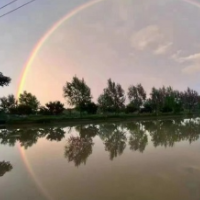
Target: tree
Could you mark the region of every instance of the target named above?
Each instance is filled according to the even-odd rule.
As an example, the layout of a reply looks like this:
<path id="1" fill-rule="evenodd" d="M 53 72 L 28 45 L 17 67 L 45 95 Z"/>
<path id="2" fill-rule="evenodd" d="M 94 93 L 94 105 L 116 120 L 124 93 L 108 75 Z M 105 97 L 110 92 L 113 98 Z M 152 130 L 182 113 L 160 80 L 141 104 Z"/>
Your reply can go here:
<path id="1" fill-rule="evenodd" d="M 84 109 L 88 114 L 96 114 L 98 109 L 98 107 L 94 102 L 91 102 L 87 103 Z"/>
<path id="2" fill-rule="evenodd" d="M 159 90 L 160 89 L 156 89 L 155 87 L 153 87 L 151 93 L 150 93 L 152 105 L 154 110 L 156 110 L 157 114 L 159 110 L 160 110 L 162 102 L 162 97 L 161 99 L 162 95 Z"/>
<path id="3" fill-rule="evenodd" d="M 20 108 L 23 108 L 26 110 L 29 110 L 28 108 L 30 108 L 30 112 L 29 114 L 34 113 L 36 113 L 38 109 L 40 104 L 36 97 L 37 96 L 32 95 L 32 94 L 25 91 L 24 92 L 23 94 L 20 94 L 19 100 L 19 104 Z M 21 109 L 22 112 L 23 109 Z"/>
<path id="4" fill-rule="evenodd" d="M 182 105 L 181 101 L 177 99 L 172 95 L 173 96 L 166 96 L 164 100 L 164 104 L 161 110 L 163 112 L 175 112 L 177 113 L 181 111 L 182 109 Z"/>
<path id="5" fill-rule="evenodd" d="M 56 101 L 54 102 L 50 102 L 46 104 L 47 109 L 49 113 L 49 114 L 54 115 L 58 115 L 63 113 L 64 109 L 64 103 L 63 105 L 60 101 Z"/>
<path id="6" fill-rule="evenodd" d="M 8 86 L 11 81 L 11 79 L 10 78 L 5 76 L 0 72 L 0 85 L 1 87 L 6 86 Z"/>
<path id="7" fill-rule="evenodd" d="M 198 106 L 197 107 L 199 111 L 200 109 L 200 96 L 198 96 Z"/>
<path id="8" fill-rule="evenodd" d="M 29 105 L 23 104 L 19 104 L 16 108 L 12 109 L 12 114 L 23 115 L 29 115 L 34 113 L 34 112 L 31 106 Z"/>
<path id="9" fill-rule="evenodd" d="M 119 84 L 117 84 L 110 79 L 109 78 L 107 88 L 104 89 L 103 94 L 100 95 L 98 99 L 98 103 L 101 110 L 105 112 L 106 111 L 112 111 L 117 112 L 124 108 L 125 97 L 124 90 L 123 90 L 121 85 Z"/>
<path id="10" fill-rule="evenodd" d="M 186 109 L 190 111 L 194 111 L 198 106 L 199 96 L 198 97 L 198 92 L 189 88 L 187 88 L 187 90 L 182 93 L 181 94 L 181 99 L 183 103 L 184 109 Z"/>
<path id="11" fill-rule="evenodd" d="M 160 88 L 157 89 L 153 87 L 152 90 L 151 95 L 150 93 L 151 99 L 149 100 L 151 100 L 153 108 L 158 113 L 159 111 L 164 112 L 178 112 L 178 110 L 181 110 L 180 93 L 179 91 L 175 90 L 173 90 L 173 88 L 169 86 L 170 87 L 166 87 L 162 86 L 164 87 Z"/>
<path id="12" fill-rule="evenodd" d="M 148 99 L 144 102 L 143 106 L 144 107 L 140 109 L 140 112 L 143 113 L 152 113 L 153 111 L 153 107 L 151 99 Z"/>
<path id="13" fill-rule="evenodd" d="M 44 115 L 50 115 L 51 114 L 48 109 L 44 106 L 40 106 L 42 107 L 39 107 L 39 114 Z"/>
<path id="14" fill-rule="evenodd" d="M 104 88 L 104 90 L 103 94 L 100 95 L 98 99 L 98 105 L 100 109 L 103 113 L 106 112 L 112 112 L 114 111 L 113 106 L 113 100 L 106 90 Z"/>
<path id="15" fill-rule="evenodd" d="M 0 164 L 0 177 L 1 177 L 7 172 L 11 171 L 13 168 L 11 164 L 9 163 L 11 162 L 1 161 Z"/>
<path id="16" fill-rule="evenodd" d="M 14 108 L 16 108 L 17 104 L 17 100 L 15 99 L 14 95 L 8 95 L 8 97 L 4 97 L 0 98 L 0 109 L 4 111 L 6 113 L 11 113 Z"/>
<path id="17" fill-rule="evenodd" d="M 127 113 L 133 113 L 137 111 L 138 109 L 136 105 L 135 106 L 134 102 L 131 102 L 126 106 L 125 111 Z"/>
<path id="18" fill-rule="evenodd" d="M 137 110 L 139 110 L 141 105 L 143 104 L 146 99 L 146 93 L 142 85 L 140 84 L 139 84 L 135 86 L 130 86 L 128 90 L 128 97 L 131 103 L 136 106 Z"/>
<path id="19" fill-rule="evenodd" d="M 67 98 L 67 101 L 70 106 L 74 106 L 80 111 L 80 115 L 81 114 L 84 108 L 87 103 L 91 102 L 92 97 L 91 95 L 91 91 L 90 89 L 85 82 L 83 78 L 82 80 L 78 79 L 75 75 L 75 77 L 73 77 L 72 82 L 67 82 L 65 86 L 63 88 L 64 97 Z"/>

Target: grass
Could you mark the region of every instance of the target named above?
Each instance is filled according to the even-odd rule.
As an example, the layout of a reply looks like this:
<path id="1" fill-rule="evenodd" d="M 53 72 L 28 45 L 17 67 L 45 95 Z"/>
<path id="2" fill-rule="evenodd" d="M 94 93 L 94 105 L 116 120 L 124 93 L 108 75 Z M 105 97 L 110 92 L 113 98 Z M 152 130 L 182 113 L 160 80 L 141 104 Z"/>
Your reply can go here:
<path id="1" fill-rule="evenodd" d="M 130 119 L 133 120 L 141 120 L 162 119 L 166 119 L 180 117 L 191 117 L 195 116 L 192 114 L 182 113 L 178 114 L 168 113 L 162 113 L 158 115 L 154 114 L 149 114 L 145 113 L 139 114 L 130 114 L 120 113 L 118 114 L 104 114 L 88 115 L 84 114 L 81 118 L 80 115 L 76 114 L 68 115 L 67 114 L 56 116 L 48 116 L 36 115 L 20 117 L 21 116 L 4 116 L 4 118 L 0 120 L 0 124 L 12 125 L 35 124 L 41 124 L 58 123 L 62 122 L 69 123 L 73 123 L 90 122 L 105 121 L 103 122 L 112 121 L 121 121 Z"/>

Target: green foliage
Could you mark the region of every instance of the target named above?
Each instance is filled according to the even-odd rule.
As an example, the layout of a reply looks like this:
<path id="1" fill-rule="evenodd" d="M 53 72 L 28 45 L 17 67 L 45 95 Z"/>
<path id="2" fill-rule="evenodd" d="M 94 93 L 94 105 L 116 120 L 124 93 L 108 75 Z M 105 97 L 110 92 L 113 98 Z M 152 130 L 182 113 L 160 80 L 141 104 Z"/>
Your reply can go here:
<path id="1" fill-rule="evenodd" d="M 128 97 L 131 103 L 136 106 L 136 107 L 138 111 L 146 99 L 146 93 L 142 85 L 140 84 L 139 84 L 135 86 L 130 86 L 128 89 Z"/>
<path id="2" fill-rule="evenodd" d="M 191 111 L 189 112 L 195 111 L 198 107 L 199 99 L 198 92 L 189 88 L 186 88 L 188 89 L 181 94 L 181 98 L 183 105 L 184 109 Z"/>
<path id="3" fill-rule="evenodd" d="M 39 109 L 39 114 L 46 115 L 59 115 L 63 113 L 65 109 L 64 107 L 64 103 L 63 105 L 60 101 L 56 101 L 54 102 L 50 102 L 45 104 L 45 106 L 41 106 Z"/>
<path id="4" fill-rule="evenodd" d="M 76 118 L 78 117 L 78 110 L 82 116 L 87 114 L 96 115 L 98 110 L 106 114 L 107 116 L 115 112 L 115 118 L 118 113 L 123 113 L 130 114 L 135 112 L 140 113 L 154 113 L 156 116 L 159 112 L 165 114 L 170 113 L 198 113 L 200 110 L 200 97 L 196 91 L 189 88 L 185 91 L 181 92 L 170 87 L 152 88 L 149 99 L 146 99 L 147 95 L 142 85 L 141 84 L 133 85 L 128 88 L 128 93 L 129 103 L 125 107 L 125 93 L 120 84 L 114 82 L 110 79 L 108 80 L 106 89 L 104 87 L 103 93 L 99 96 L 97 105 L 91 101 L 92 97 L 90 87 L 85 83 L 84 79 L 80 79 L 74 76 L 71 82 L 66 82 L 66 84 L 63 88 L 63 93 L 69 105 L 74 107 L 73 110 L 66 111 L 63 104 L 58 101 L 48 103 L 44 106 L 40 107 L 39 113 L 43 115 L 52 115 L 67 114 Z M 36 97 L 30 93 L 24 91 L 20 96 L 18 102 L 13 95 L 10 95 L 0 98 L 0 112 L 5 114 L 16 115 L 29 115 L 38 113 L 38 109 L 40 104 Z M 11 80 L 9 77 L 5 77 L 0 71 L 0 86 L 8 85 Z"/>
<path id="5" fill-rule="evenodd" d="M 89 114 L 96 114 L 98 109 L 98 107 L 94 102 L 90 102 L 86 104 L 84 110 L 85 111 Z"/>
<path id="6" fill-rule="evenodd" d="M 21 115 L 28 115 L 33 114 L 33 110 L 31 106 L 29 105 L 23 104 L 19 104 L 17 107 L 12 109 L 11 113 Z"/>
<path id="7" fill-rule="evenodd" d="M 140 110 L 141 113 L 152 113 L 153 112 L 153 108 L 152 101 L 149 99 L 145 101 L 142 108 Z"/>
<path id="8" fill-rule="evenodd" d="M 11 171 L 13 168 L 11 164 L 9 163 L 11 162 L 1 161 L 0 164 L 0 177 L 1 177 L 7 172 Z"/>
<path id="9" fill-rule="evenodd" d="M 64 103 L 63 105 L 60 101 L 56 101 L 54 102 L 50 102 L 46 104 L 46 106 L 48 110 L 51 115 L 58 115 L 63 113 L 64 109 Z"/>
<path id="10" fill-rule="evenodd" d="M 161 111 L 165 113 L 166 112 L 173 112 L 178 113 L 182 111 L 183 110 L 182 107 L 182 102 L 177 98 L 173 95 L 169 96 L 166 96 L 164 100 L 163 106 L 161 110 Z"/>
<path id="11" fill-rule="evenodd" d="M 166 98 L 165 96 L 164 103 L 164 104 L 162 108 L 161 109 L 162 112 L 172 112 L 174 109 L 176 102 L 175 103 L 175 98 L 172 96 L 167 96 Z"/>
<path id="12" fill-rule="evenodd" d="M 0 98 L 0 110 L 1 110 L 6 113 L 12 113 L 12 111 L 15 107 L 16 109 L 17 104 L 17 100 L 15 99 L 14 95 L 8 95 L 8 97 L 4 97 Z"/>
<path id="13" fill-rule="evenodd" d="M 166 87 L 162 86 L 164 87 L 158 89 L 154 88 L 152 88 L 151 96 L 151 100 L 153 108 L 156 112 L 178 112 L 182 111 L 182 105 L 181 96 L 181 92 L 177 91 L 178 90 L 173 90 L 172 87 Z"/>
<path id="14" fill-rule="evenodd" d="M 124 91 L 121 86 L 120 84 L 117 84 L 110 79 L 109 78 L 107 88 L 104 89 L 103 94 L 100 95 L 98 99 L 98 103 L 101 111 L 106 112 L 111 111 L 115 112 L 119 112 L 121 110 L 125 107 L 124 102 L 125 104 L 125 96 Z"/>
<path id="15" fill-rule="evenodd" d="M 30 115 L 32 113 L 36 113 L 38 109 L 40 104 L 36 97 L 37 96 L 32 95 L 32 94 L 25 91 L 23 92 L 25 93 L 20 94 L 19 101 L 19 106 L 20 106 L 19 110 L 29 113 L 28 111 L 30 111 Z"/>
<path id="16" fill-rule="evenodd" d="M 158 113 L 158 112 L 162 106 L 162 95 L 160 91 L 158 91 L 160 90 L 153 87 L 150 95 L 151 96 L 151 100 L 152 104 L 154 110 Z"/>
<path id="17" fill-rule="evenodd" d="M 136 105 L 135 106 L 134 102 L 131 102 L 126 106 L 125 111 L 127 113 L 133 113 L 137 111 L 138 109 Z"/>
<path id="18" fill-rule="evenodd" d="M 0 72 L 0 85 L 1 87 L 6 86 L 8 86 L 11 81 L 11 79 L 10 78 L 5 76 Z"/>
<path id="19" fill-rule="evenodd" d="M 87 103 L 91 102 L 92 97 L 91 95 L 91 91 L 89 87 L 86 84 L 83 78 L 82 80 L 78 79 L 75 75 L 75 77 L 73 77 L 72 82 L 67 82 L 65 86 L 63 88 L 64 97 L 67 98 L 68 105 L 75 106 L 81 113 L 84 107 Z"/>
<path id="20" fill-rule="evenodd" d="M 50 115 L 50 113 L 48 109 L 44 106 L 40 106 L 42 107 L 39 107 L 39 114 L 44 115 Z"/>
<path id="21" fill-rule="evenodd" d="M 98 104 L 99 108 L 103 113 L 108 112 L 114 112 L 113 105 L 113 101 L 111 97 L 108 93 L 108 92 L 105 91 L 105 89 L 104 89 L 104 93 L 99 96 L 98 100 Z"/>

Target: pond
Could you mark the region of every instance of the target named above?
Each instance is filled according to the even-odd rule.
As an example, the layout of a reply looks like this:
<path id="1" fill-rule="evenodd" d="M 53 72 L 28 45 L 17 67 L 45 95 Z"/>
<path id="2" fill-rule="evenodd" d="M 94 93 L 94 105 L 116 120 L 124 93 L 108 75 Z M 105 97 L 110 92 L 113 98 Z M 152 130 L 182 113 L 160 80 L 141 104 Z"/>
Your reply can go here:
<path id="1" fill-rule="evenodd" d="M 194 119 L 164 120 L 136 122 L 132 121 L 117 123 L 83 124 L 78 124 L 75 126 L 64 126 L 60 125 L 56 127 L 47 126 L 35 127 L 11 128 L 0 128 L 0 199 L 5 200 L 102 200 L 179 200 L 200 200 L 200 119 L 196 118 Z"/>

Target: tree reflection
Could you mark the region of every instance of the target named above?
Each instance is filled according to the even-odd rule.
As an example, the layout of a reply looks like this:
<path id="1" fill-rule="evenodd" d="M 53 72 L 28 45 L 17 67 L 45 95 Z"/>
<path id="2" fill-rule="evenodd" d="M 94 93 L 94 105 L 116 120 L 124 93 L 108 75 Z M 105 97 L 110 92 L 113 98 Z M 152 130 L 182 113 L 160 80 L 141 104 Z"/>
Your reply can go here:
<path id="1" fill-rule="evenodd" d="M 18 140 L 20 143 L 20 145 L 26 149 L 33 146 L 33 145 L 37 143 L 39 137 L 40 129 L 33 129 L 25 128 L 27 129 L 22 129 L 18 130 Z"/>
<path id="2" fill-rule="evenodd" d="M 98 128 L 94 125 L 78 125 L 80 126 L 76 126 L 75 128 L 77 132 L 79 132 L 80 137 L 82 138 L 95 137 L 98 133 Z"/>
<path id="3" fill-rule="evenodd" d="M 187 140 L 191 143 L 199 139 L 200 137 L 200 120 L 198 119 L 196 120 L 192 119 L 188 119 L 190 120 L 182 121 L 182 127 L 181 125 L 180 130 L 185 141 L 186 140 Z"/>
<path id="4" fill-rule="evenodd" d="M 158 120 L 158 121 L 144 123 L 145 127 L 150 133 L 152 140 L 153 143 L 155 147 L 161 146 L 168 147 L 173 147 L 176 142 L 187 140 L 191 143 L 199 139 L 200 133 L 200 124 L 198 121 L 190 120 L 185 123 L 184 120 L 168 120 L 162 121 Z"/>
<path id="5" fill-rule="evenodd" d="M 51 141 L 61 141 L 65 136 L 65 131 L 63 129 L 56 127 L 52 127 L 54 128 L 48 128 L 44 130 L 46 133 L 46 138 Z"/>
<path id="6" fill-rule="evenodd" d="M 75 129 L 79 134 L 79 136 L 77 137 L 72 136 L 68 139 L 68 143 L 65 148 L 65 157 L 69 159 L 68 160 L 69 162 L 73 161 L 76 167 L 82 164 L 86 164 L 86 162 L 88 158 L 92 153 L 92 148 L 94 144 L 92 138 L 96 136 L 98 132 L 98 128 L 94 125 L 78 125 L 80 126 L 76 126 Z"/>
<path id="7" fill-rule="evenodd" d="M 20 143 L 20 145 L 26 149 L 33 146 L 35 144 L 36 144 L 39 138 L 47 137 L 47 139 L 53 141 L 53 140 L 58 141 L 60 141 L 63 137 L 64 139 L 65 131 L 61 128 L 57 128 L 30 128 L 12 129 L 0 129 L 0 142 L 1 144 L 13 146 L 18 142 Z"/>
<path id="8" fill-rule="evenodd" d="M 60 142 L 65 136 L 65 130 L 69 129 L 69 132 L 74 129 L 78 134 L 78 136 L 72 136 L 68 139 L 68 143 L 65 149 L 65 155 L 71 163 L 72 160 L 77 167 L 82 164 L 86 164 L 88 157 L 92 154 L 93 142 L 93 137 L 98 136 L 101 138 L 105 146 L 105 151 L 108 151 L 110 159 L 112 160 L 123 153 L 128 142 L 128 144 L 131 150 L 135 151 L 144 152 L 148 144 L 148 135 L 149 135 L 154 146 L 173 147 L 176 142 L 187 141 L 191 143 L 199 139 L 200 137 L 200 119 L 189 119 L 185 120 L 182 119 L 178 120 L 164 120 L 137 122 L 112 123 L 108 123 L 96 125 L 91 124 L 87 125 L 79 125 L 74 127 L 70 126 L 65 127 L 49 127 L 37 128 L 37 127 L 14 129 L 15 128 L 0 129 L 0 144 L 14 146 L 17 142 L 26 149 L 37 143 L 40 138 L 46 138 L 47 140 Z"/>
<path id="9" fill-rule="evenodd" d="M 69 159 L 68 160 L 69 162 L 73 161 L 76 167 L 82 164 L 86 164 L 87 159 L 92 153 L 92 149 L 93 143 L 92 138 L 88 137 L 83 138 L 79 137 L 75 137 L 71 136 L 68 140 L 68 144 L 65 148 L 65 157 Z"/>
<path id="10" fill-rule="evenodd" d="M 10 163 L 10 162 L 1 161 L 0 164 L 0 177 L 4 176 L 5 174 L 6 173 L 12 170 L 13 168 L 11 164 Z"/>
<path id="11" fill-rule="evenodd" d="M 179 128 L 175 125 L 178 125 L 172 121 L 174 120 L 168 120 L 166 121 L 157 121 L 153 122 L 153 123 L 150 127 L 149 131 L 152 139 L 152 141 L 155 147 L 160 146 L 169 147 L 173 147 L 175 142 L 179 141 Z"/>
<path id="12" fill-rule="evenodd" d="M 15 145 L 17 140 L 18 134 L 17 135 L 18 130 L 2 129 L 0 129 L 0 143 L 4 145 L 14 146 Z"/>
<path id="13" fill-rule="evenodd" d="M 116 157 L 122 154 L 124 150 L 126 147 L 126 142 L 127 140 L 125 132 L 122 126 L 113 123 L 111 124 L 104 124 L 100 125 L 99 130 L 100 137 L 101 137 L 104 142 L 105 146 L 105 150 L 110 152 L 110 159 L 112 160 Z"/>
<path id="14" fill-rule="evenodd" d="M 129 139 L 129 141 L 130 149 L 136 151 L 144 152 L 145 149 L 148 143 L 148 138 L 146 134 L 146 130 L 144 128 L 141 123 L 127 123 L 127 125 L 126 125 L 128 130 L 131 135 Z"/>

